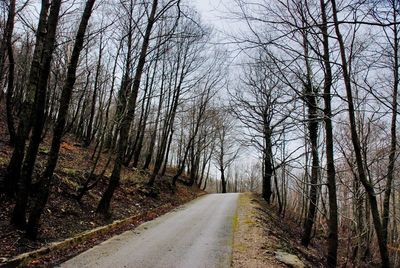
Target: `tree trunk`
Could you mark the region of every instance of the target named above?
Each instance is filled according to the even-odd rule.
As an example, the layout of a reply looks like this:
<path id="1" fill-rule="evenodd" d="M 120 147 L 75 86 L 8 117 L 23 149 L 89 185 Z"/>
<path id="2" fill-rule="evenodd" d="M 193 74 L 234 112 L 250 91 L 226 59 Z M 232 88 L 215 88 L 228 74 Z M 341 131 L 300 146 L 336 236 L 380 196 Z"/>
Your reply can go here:
<path id="1" fill-rule="evenodd" d="M 387 245 L 388 241 L 388 227 L 389 223 L 390 201 L 390 197 L 393 185 L 394 173 L 395 169 L 395 165 L 397 150 L 397 118 L 398 102 L 397 104 L 399 81 L 399 41 L 397 25 L 398 24 L 394 23 L 393 28 L 394 39 L 392 44 L 393 50 L 393 75 L 394 79 L 393 83 L 392 102 L 391 138 L 391 143 L 389 157 L 389 162 L 387 170 L 387 179 L 384 196 L 382 219 L 382 231 L 383 239 Z M 397 23 L 397 18 L 396 1 L 392 1 L 393 17 L 393 21 Z"/>
<path id="2" fill-rule="evenodd" d="M 340 53 L 342 64 L 341 63 L 347 98 L 349 119 L 350 119 L 351 138 L 354 149 L 359 177 L 359 178 L 365 189 L 367 194 L 371 211 L 376 234 L 377 235 L 382 264 L 383 267 L 390 267 L 389 256 L 387 246 L 383 234 L 382 223 L 380 218 L 378 205 L 374 188 L 372 184 L 368 180 L 366 174 L 361 151 L 361 147 L 356 124 L 354 103 L 350 77 L 344 42 L 339 27 L 337 7 L 335 0 L 331 0 L 333 17 L 335 30 L 339 45 Z"/>
<path id="3" fill-rule="evenodd" d="M 163 61 L 162 71 L 161 76 L 162 81 L 161 82 L 159 99 L 157 112 L 156 119 L 154 125 L 154 129 L 151 135 L 150 139 L 150 144 L 146 154 L 145 161 L 144 166 L 143 164 L 143 169 L 146 170 L 148 169 L 152 159 L 156 142 L 157 135 L 159 122 L 161 113 L 161 109 L 163 105 L 163 98 L 164 92 L 165 78 L 164 80 L 165 75 L 166 63 L 164 58 Z M 164 52 L 164 56 L 165 58 L 166 53 Z"/>
<path id="4" fill-rule="evenodd" d="M 264 145 L 263 160 L 263 172 L 262 191 L 262 195 L 264 199 L 268 204 L 271 202 L 272 188 L 272 177 L 273 173 L 272 158 L 272 143 L 271 138 L 270 131 L 269 126 L 265 127 L 264 139 L 265 143 Z"/>
<path id="5" fill-rule="evenodd" d="M 126 114 L 122 119 L 119 131 L 120 136 L 118 144 L 117 154 L 113 170 L 111 176 L 109 184 L 98 205 L 97 212 L 105 215 L 109 213 L 109 209 L 112 197 L 115 190 L 119 184 L 121 167 L 123 163 L 125 150 L 129 132 L 129 127 L 130 123 L 133 119 L 136 105 L 136 101 L 141 81 L 141 78 L 146 60 L 147 52 L 151 35 L 151 33 L 155 20 L 158 0 L 153 0 L 151 10 L 146 29 L 136 71 L 133 83 L 132 92 L 128 100 L 127 108 L 128 110 Z"/>
<path id="6" fill-rule="evenodd" d="M 221 175 L 220 180 L 221 178 L 221 183 L 222 193 L 227 193 L 227 184 L 225 176 L 225 173 L 223 168 L 221 168 L 220 171 Z"/>
<path id="7" fill-rule="evenodd" d="M 91 15 L 95 0 L 87 0 L 84 11 L 81 19 L 72 53 L 67 72 L 67 79 L 64 85 L 61 96 L 57 120 L 56 121 L 53 132 L 53 137 L 46 168 L 40 182 L 40 189 L 30 214 L 27 229 L 27 233 L 28 237 L 35 239 L 38 231 L 39 221 L 47 201 L 50 190 L 51 183 L 51 179 L 57 163 L 59 151 L 70 103 L 73 89 L 76 79 L 76 71 L 78 64 L 80 53 L 83 47 L 85 32 Z"/>
<path id="8" fill-rule="evenodd" d="M 92 131 L 93 127 L 93 122 L 95 114 L 96 103 L 99 84 L 99 80 L 101 65 L 103 50 L 103 35 L 101 34 L 99 42 L 99 55 L 96 68 L 95 78 L 93 92 L 91 106 L 90 114 L 86 135 L 84 141 L 84 146 L 87 147 L 89 146 L 92 140 L 93 135 Z"/>
<path id="9" fill-rule="evenodd" d="M 13 195 L 16 192 L 17 186 L 20 180 L 21 168 L 25 153 L 26 140 L 30 132 L 32 125 L 31 115 L 33 111 L 35 101 L 35 97 L 42 68 L 42 55 L 44 48 L 46 35 L 47 35 L 46 29 L 48 9 L 50 5 L 48 0 L 42 0 L 42 4 L 37 31 L 35 49 L 33 54 L 26 94 L 25 95 L 25 100 L 22 104 L 19 123 L 18 122 L 17 134 L 15 139 L 14 150 L 7 168 L 7 173 L 5 185 L 6 191 L 9 195 Z"/>
<path id="10" fill-rule="evenodd" d="M 22 166 L 21 175 L 19 186 L 22 188 L 21 192 L 18 188 L 17 195 L 17 200 L 15 208 L 14 208 L 12 221 L 18 224 L 22 224 L 18 221 L 22 219 L 25 224 L 25 217 L 27 202 L 27 195 L 31 182 L 40 143 L 45 122 L 45 105 L 49 78 L 52 58 L 55 45 L 56 33 L 61 5 L 62 0 L 53 0 L 51 4 L 50 12 L 47 23 L 47 34 L 42 57 L 42 68 L 35 98 L 35 108 L 31 117 L 33 123 L 33 127 L 27 152 Z"/>
<path id="11" fill-rule="evenodd" d="M 321 31 L 323 36 L 323 60 L 325 69 L 324 72 L 324 92 L 323 96 L 324 102 L 324 118 L 325 128 L 327 172 L 327 182 L 329 197 L 329 220 L 328 225 L 329 229 L 328 240 L 327 267 L 336 267 L 337 263 L 338 232 L 338 218 L 336 188 L 336 180 L 334 160 L 333 132 L 332 121 L 331 97 L 332 73 L 330 59 L 330 54 L 328 29 L 326 9 L 326 4 L 324 0 L 320 0 L 320 4 L 322 19 Z"/>
<path id="12" fill-rule="evenodd" d="M 305 222 L 303 235 L 301 241 L 302 245 L 307 247 L 310 243 L 312 231 L 317 210 L 318 203 L 319 181 L 319 172 L 320 166 L 318 148 L 318 132 L 319 128 L 318 115 L 318 103 L 317 99 L 318 91 L 312 84 L 312 75 L 308 57 L 308 41 L 305 32 L 304 35 L 304 45 L 304 50 L 307 74 L 307 80 L 304 84 L 305 95 L 304 97 L 308 110 L 308 133 L 311 144 L 311 151 L 312 161 L 309 198 L 309 204 L 307 217 Z"/>
<path id="13" fill-rule="evenodd" d="M 12 98 L 14 90 L 14 68 L 15 64 L 13 51 L 12 38 L 14 26 L 15 12 L 16 7 L 15 0 L 10 0 L 7 22 L 6 23 L 6 27 L 4 30 L 3 43 L 3 47 L 0 52 L 0 85 L 2 85 L 3 73 L 5 56 L 5 52 L 7 51 L 9 64 L 8 71 L 8 80 L 6 98 L 6 102 L 7 124 L 8 130 L 10 137 L 10 144 L 14 146 L 16 133 L 14 124 L 13 109 Z"/>

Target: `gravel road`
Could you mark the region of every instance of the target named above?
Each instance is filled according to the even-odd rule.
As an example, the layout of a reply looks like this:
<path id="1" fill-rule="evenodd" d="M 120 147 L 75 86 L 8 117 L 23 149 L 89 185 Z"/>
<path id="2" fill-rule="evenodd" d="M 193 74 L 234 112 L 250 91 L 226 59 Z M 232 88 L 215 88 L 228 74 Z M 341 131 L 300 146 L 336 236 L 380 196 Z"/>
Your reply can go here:
<path id="1" fill-rule="evenodd" d="M 239 194 L 208 194 L 154 220 L 141 225 L 135 229 L 124 233 L 102 243 L 62 264 L 61 267 L 110 267 L 115 268 L 124 267 L 153 268 L 174 268 L 183 267 L 187 268 L 206 267 L 231 267 L 232 239 L 233 233 L 232 226 Z"/>

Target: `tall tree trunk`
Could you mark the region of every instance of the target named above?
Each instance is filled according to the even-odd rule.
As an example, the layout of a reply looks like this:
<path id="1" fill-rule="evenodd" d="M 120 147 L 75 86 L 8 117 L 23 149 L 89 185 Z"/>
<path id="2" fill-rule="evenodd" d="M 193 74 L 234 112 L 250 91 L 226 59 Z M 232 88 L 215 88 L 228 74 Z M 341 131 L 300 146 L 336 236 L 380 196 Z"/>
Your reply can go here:
<path id="1" fill-rule="evenodd" d="M 22 165 L 21 176 L 19 180 L 16 203 L 16 205 L 13 210 L 12 221 L 16 226 L 25 226 L 26 216 L 27 199 L 34 169 L 38 151 L 42 136 L 45 120 L 45 105 L 51 64 L 53 52 L 55 45 L 56 33 L 61 5 L 62 0 L 53 0 L 51 4 L 50 13 L 47 22 L 46 32 L 47 31 L 42 57 L 41 70 L 36 92 L 34 109 L 30 119 L 33 123 L 33 128 L 25 158 Z"/>
<path id="2" fill-rule="evenodd" d="M 393 75 L 394 79 L 393 83 L 392 102 L 391 138 L 391 143 L 389 157 L 389 162 L 387 170 L 387 179 L 384 196 L 382 219 L 382 225 L 383 239 L 387 245 L 388 241 L 388 227 L 389 223 L 390 201 L 390 197 L 393 185 L 394 171 L 397 149 L 397 118 L 398 102 L 399 72 L 399 46 L 398 27 L 396 23 L 393 23 L 393 32 L 394 38 L 392 46 L 393 48 Z M 392 1 L 393 21 L 397 22 L 397 16 L 396 1 Z"/>
<path id="3" fill-rule="evenodd" d="M 148 122 L 147 122 L 149 117 L 150 109 L 152 101 L 152 97 L 157 66 L 159 55 L 159 49 L 157 52 L 155 64 L 149 88 L 149 92 L 147 96 L 148 99 L 146 103 L 145 109 L 143 110 L 144 114 L 144 116 L 140 132 L 134 154 L 133 159 L 133 167 L 137 168 L 142 150 L 144 139 L 145 134 Z"/>
<path id="4" fill-rule="evenodd" d="M 133 119 L 136 105 L 136 101 L 141 81 L 141 78 L 146 60 L 147 52 L 151 35 L 151 33 L 155 20 L 158 0 L 153 0 L 150 14 L 147 25 L 137 66 L 132 88 L 132 91 L 129 97 L 127 105 L 127 113 L 122 119 L 119 129 L 119 139 L 116 158 L 110 181 L 106 190 L 103 194 L 97 208 L 97 213 L 106 214 L 108 213 L 112 197 L 115 190 L 119 184 L 121 168 L 124 160 L 124 156 L 129 132 L 129 127 L 130 123 Z"/>
<path id="5" fill-rule="evenodd" d="M 10 0 L 7 22 L 6 23 L 6 27 L 4 30 L 3 42 L 3 46 L 0 52 L 0 85 L 2 85 L 3 74 L 5 53 L 7 51 L 9 65 L 8 70 L 8 80 L 6 98 L 7 125 L 9 134 L 9 140 L 11 145 L 15 145 L 15 139 L 16 133 L 14 124 L 13 109 L 12 99 L 14 90 L 14 68 L 15 64 L 13 51 L 12 38 L 14 26 L 15 13 L 16 5 L 15 0 Z"/>
<path id="6" fill-rule="evenodd" d="M 166 63 L 165 56 L 166 58 L 166 53 L 164 50 L 163 54 L 164 54 L 162 69 L 161 78 L 161 83 L 159 97 L 157 113 L 154 125 L 154 128 L 151 135 L 150 139 L 150 144 L 146 154 L 145 162 L 142 169 L 146 170 L 148 169 L 152 159 L 156 142 L 157 135 L 158 131 L 158 127 L 160 119 L 161 114 L 161 110 L 163 106 L 163 101 L 165 82 L 165 75 Z"/>
<path id="7" fill-rule="evenodd" d="M 26 229 L 28 237 L 35 239 L 37 235 L 39 225 L 39 221 L 47 201 L 50 189 L 53 173 L 57 164 L 60 146 L 68 112 L 73 89 L 76 79 L 76 71 L 78 64 L 80 53 L 83 47 L 85 33 L 92 11 L 94 4 L 96 0 L 88 0 L 86 3 L 79 26 L 71 58 L 69 64 L 68 63 L 67 77 L 66 81 L 62 90 L 58 115 L 53 131 L 53 137 L 45 171 L 40 181 L 40 188 L 36 199 L 33 205 L 32 210 L 29 216 L 28 224 Z"/>
<path id="8" fill-rule="evenodd" d="M 319 128 L 318 115 L 318 100 L 317 102 L 318 89 L 313 86 L 311 69 L 309 61 L 308 42 L 306 33 L 303 33 L 303 43 L 307 74 L 307 80 L 304 84 L 305 95 L 304 97 L 308 110 L 308 133 L 311 144 L 311 150 L 312 162 L 310 184 L 309 201 L 308 212 L 304 226 L 304 232 L 301 241 L 302 245 L 307 247 L 310 243 L 312 231 L 317 210 L 318 203 L 319 181 L 319 172 L 320 166 L 318 148 L 318 132 Z"/>
<path id="9" fill-rule="evenodd" d="M 220 167 L 220 175 L 221 183 L 222 193 L 227 193 L 227 182 L 225 176 L 225 172 L 224 168 Z"/>
<path id="10" fill-rule="evenodd" d="M 329 220 L 328 225 L 329 229 L 328 240 L 327 267 L 336 267 L 337 263 L 338 232 L 338 214 L 336 190 L 336 180 L 334 160 L 333 132 L 332 121 L 331 96 L 332 77 L 332 73 L 330 59 L 329 39 L 326 9 L 326 4 L 324 0 L 320 0 L 320 4 L 322 19 L 321 31 L 323 36 L 323 60 L 325 69 L 324 72 L 324 92 L 323 96 L 324 102 L 324 116 L 325 130 L 326 148 L 327 182 L 329 197 Z"/>
<path id="11" fill-rule="evenodd" d="M 153 185 L 157 176 L 158 176 L 161 168 L 164 161 L 166 149 L 168 141 L 168 136 L 172 135 L 175 118 L 180 98 L 182 88 L 182 84 L 185 76 L 184 70 L 186 63 L 187 49 L 184 53 L 183 63 L 181 65 L 181 58 L 179 53 L 176 65 L 175 80 L 173 89 L 173 93 L 170 92 L 170 96 L 172 93 L 172 99 L 171 108 L 166 117 L 165 120 L 161 137 L 161 142 L 157 154 L 152 174 L 148 182 L 148 185 Z M 179 75 L 179 72 L 181 67 L 182 65 L 182 69 Z M 168 104 L 169 104 L 170 99 L 169 97 Z M 173 78 L 171 75 L 171 79 Z"/>
<path id="12" fill-rule="evenodd" d="M 263 168 L 262 195 L 265 201 L 268 203 L 272 202 L 271 201 L 272 189 L 272 177 L 273 173 L 272 158 L 272 150 L 271 131 L 269 127 L 267 122 L 267 126 L 264 127 L 264 138 L 263 159 Z"/>
<path id="13" fill-rule="evenodd" d="M 148 182 L 148 185 L 153 186 L 156 178 L 159 173 L 165 158 L 165 154 L 169 143 L 169 137 L 173 132 L 173 128 L 176 112 L 178 106 L 181 87 L 181 84 L 179 84 L 173 97 L 172 106 L 170 111 L 166 117 L 163 129 L 163 132 L 161 136 L 161 140 L 154 167 L 152 174 Z"/>
<path id="14" fill-rule="evenodd" d="M 95 114 L 96 103 L 99 84 L 101 65 L 103 50 L 103 34 L 101 34 L 99 42 L 99 55 L 96 68 L 95 78 L 93 92 L 91 106 L 90 114 L 86 135 L 84 141 L 84 146 L 87 147 L 89 146 L 92 140 L 93 135 L 92 131 L 93 127 L 93 123 Z"/>
<path id="15" fill-rule="evenodd" d="M 168 143 L 166 148 L 165 157 L 160 174 L 162 176 L 164 176 L 166 172 L 166 168 L 168 164 L 170 153 L 171 152 L 170 150 L 172 142 L 173 135 L 175 130 L 171 129 L 168 140 Z"/>
<path id="16" fill-rule="evenodd" d="M 15 9 L 15 0 L 10 0 L 10 2 L 8 6 L 7 19 L 5 26 L 3 30 L 3 34 L 2 39 L 0 45 L 0 88 L 3 88 L 3 81 L 5 73 L 5 65 L 7 54 L 8 47 L 12 37 L 14 27 Z M 1 91 L 0 100 L 1 102 L 3 95 L 3 91 Z M 7 6 L 7 4 L 4 0 L 5 6 Z"/>
<path id="17" fill-rule="evenodd" d="M 50 5 L 48 0 L 42 0 L 42 3 L 38 26 L 36 33 L 36 41 L 35 48 L 32 59 L 29 77 L 27 84 L 27 88 L 24 101 L 23 101 L 20 113 L 20 119 L 18 125 L 16 138 L 15 139 L 14 150 L 7 168 L 7 173 L 5 185 L 6 191 L 9 195 L 13 195 L 16 192 L 17 186 L 20 180 L 21 168 L 25 153 L 26 139 L 28 138 L 32 125 L 31 115 L 34 109 L 35 97 L 39 84 L 39 80 L 42 69 L 42 57 L 47 33 L 46 28 L 48 12 Z"/>
<path id="18" fill-rule="evenodd" d="M 351 82 L 346 54 L 345 45 L 339 27 L 338 14 L 336 2 L 335 0 L 331 0 L 332 6 L 332 12 L 335 30 L 339 45 L 339 47 L 342 64 L 341 64 L 343 75 L 347 98 L 349 119 L 350 121 L 351 138 L 354 149 L 359 177 L 359 178 L 365 189 L 367 194 L 371 211 L 376 234 L 377 235 L 382 264 L 383 267 L 390 267 L 390 261 L 387 246 L 383 234 L 382 223 L 380 218 L 378 205 L 375 190 L 372 184 L 368 180 L 363 162 L 359 137 L 357 131 L 354 103 Z"/>

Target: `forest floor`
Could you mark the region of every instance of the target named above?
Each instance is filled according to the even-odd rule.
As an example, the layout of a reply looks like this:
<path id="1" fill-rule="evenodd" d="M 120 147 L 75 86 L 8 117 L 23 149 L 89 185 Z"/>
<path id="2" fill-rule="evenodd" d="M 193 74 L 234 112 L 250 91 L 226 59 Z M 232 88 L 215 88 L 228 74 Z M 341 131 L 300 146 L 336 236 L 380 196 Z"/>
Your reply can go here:
<path id="1" fill-rule="evenodd" d="M 23 232 L 17 230 L 9 224 L 13 205 L 13 200 L 0 193 L 0 260 L 9 259 L 23 253 L 38 249 L 52 242 L 59 241 L 76 235 L 85 231 L 109 224 L 116 220 L 122 219 L 135 215 L 139 216 L 128 223 L 67 250 L 52 253 L 39 260 L 35 260 L 32 264 L 47 265 L 62 260 L 81 252 L 108 238 L 167 212 L 178 206 L 206 193 L 195 187 L 188 187 L 178 182 L 177 189 L 172 189 L 170 182 L 174 170 L 167 170 L 166 176 L 157 180 L 155 186 L 149 189 L 146 185 L 149 174 L 145 172 L 129 168 L 123 168 L 120 187 L 115 192 L 111 206 L 112 214 L 106 218 L 95 213 L 98 202 L 107 185 L 107 178 L 110 174 L 112 164 L 96 186 L 91 190 L 78 202 L 75 197 L 78 187 L 83 183 L 91 169 L 93 164 L 91 156 L 93 148 L 83 148 L 70 137 L 66 137 L 65 142 L 62 143 L 59 160 L 53 181 L 49 200 L 44 213 L 41 218 L 40 232 L 38 240 L 33 242 L 24 238 Z M 0 177 L 5 175 L 7 165 L 12 153 L 12 147 L 8 145 L 7 130 L 3 118 L 0 118 Z M 38 171 L 43 169 L 49 150 L 50 141 L 46 139 L 41 145 L 37 166 Z M 105 164 L 108 154 L 104 153 L 101 158 L 97 174 Z"/>
<path id="2" fill-rule="evenodd" d="M 324 261 L 322 243 L 314 242 L 307 248 L 300 245 L 301 230 L 295 222 L 289 218 L 282 219 L 278 216 L 276 208 L 267 204 L 258 194 L 250 193 L 240 195 L 236 219 L 234 219 L 234 229 L 235 229 L 233 241 L 232 268 L 247 267 L 257 268 L 268 267 L 293 267 L 297 268 L 306 267 L 323 267 Z"/>

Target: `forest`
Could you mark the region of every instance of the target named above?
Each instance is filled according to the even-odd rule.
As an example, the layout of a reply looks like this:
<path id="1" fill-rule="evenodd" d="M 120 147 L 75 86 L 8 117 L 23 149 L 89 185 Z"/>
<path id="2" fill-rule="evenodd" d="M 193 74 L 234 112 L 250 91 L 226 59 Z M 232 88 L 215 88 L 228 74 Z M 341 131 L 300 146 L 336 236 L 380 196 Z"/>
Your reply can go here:
<path id="1" fill-rule="evenodd" d="M 173 195 L 181 184 L 210 192 L 259 192 L 267 203 L 274 207 L 282 220 L 293 219 L 302 231 L 301 237 L 295 237 L 305 248 L 320 240 L 325 257 L 324 267 L 363 267 L 367 266 L 398 267 L 400 263 L 400 197 L 398 123 L 400 29 L 400 0 L 244 0 L 218 1 L 219 12 L 203 15 L 190 0 L 5 0 L 0 2 L 0 203 L 0 226 L 20 230 L 29 241 L 37 240 L 54 196 L 61 195 L 56 186 L 66 168 L 63 164 L 69 156 L 62 153 L 70 146 L 89 155 L 83 159 L 73 154 L 74 165 L 83 169 L 75 188 L 66 198 L 80 204 L 95 194 L 94 217 L 112 217 L 114 204 L 121 202 L 115 193 L 126 186 L 127 172 L 132 172 L 143 179 L 141 189 L 149 195 L 157 195 L 157 185 L 166 181 Z M 214 23 L 207 20 L 215 15 Z"/>

